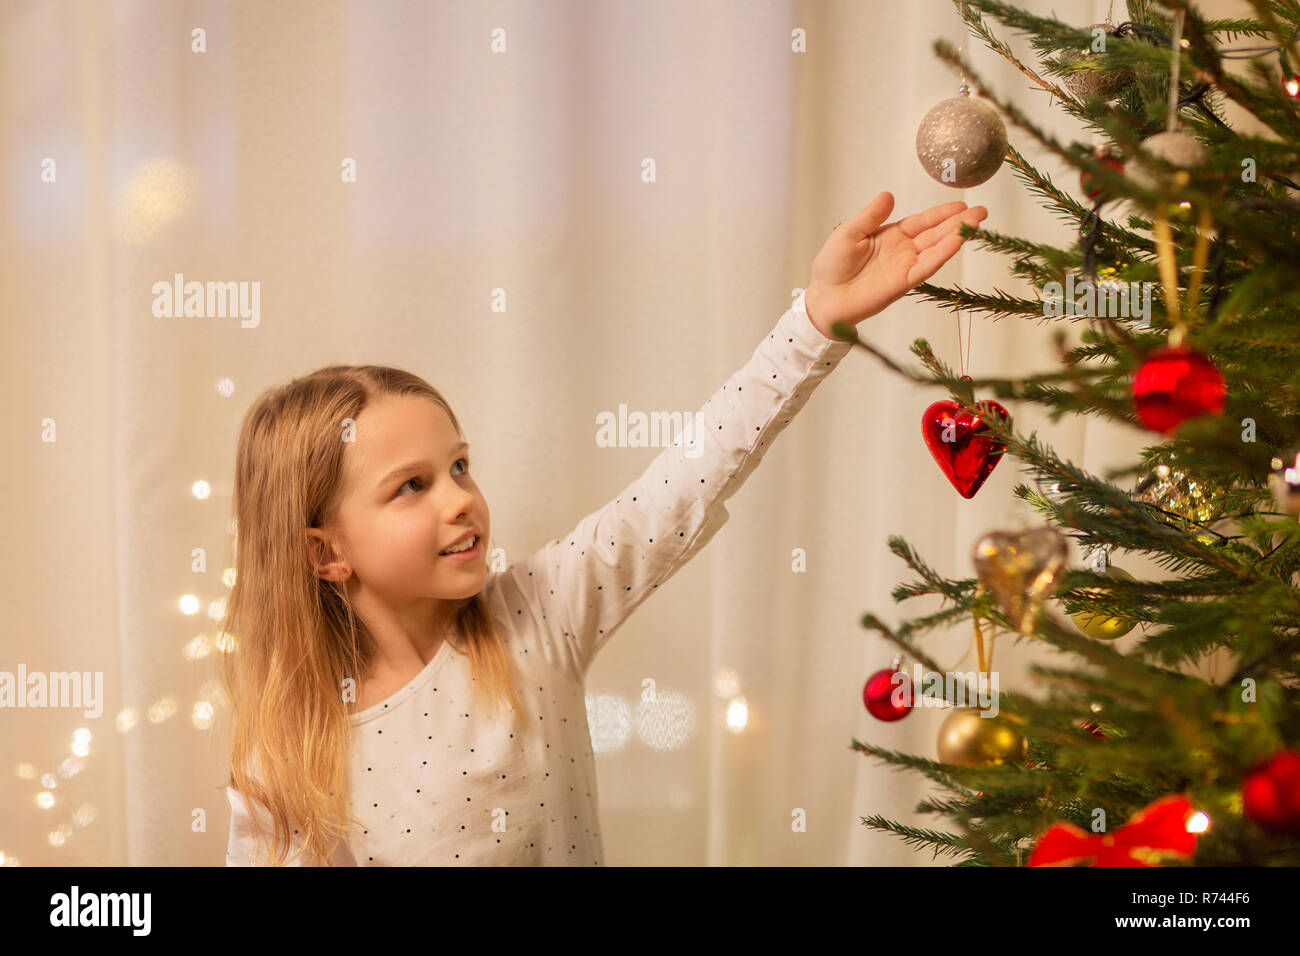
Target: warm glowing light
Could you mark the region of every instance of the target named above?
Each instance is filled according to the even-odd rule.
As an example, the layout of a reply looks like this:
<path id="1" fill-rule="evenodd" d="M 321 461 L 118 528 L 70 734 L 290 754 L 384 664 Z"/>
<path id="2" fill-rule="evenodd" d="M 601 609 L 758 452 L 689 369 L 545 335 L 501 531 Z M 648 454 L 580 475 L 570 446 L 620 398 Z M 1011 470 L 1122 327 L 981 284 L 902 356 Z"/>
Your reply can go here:
<path id="1" fill-rule="evenodd" d="M 1190 201 L 1181 201 L 1179 204 L 1180 208 L 1190 208 L 1191 206 Z"/>
<path id="2" fill-rule="evenodd" d="M 1283 460 L 1275 458 L 1272 460 L 1277 463 L 1272 467 L 1275 470 L 1284 468 L 1283 474 L 1283 478 L 1287 483 L 1292 485 L 1300 483 L 1300 453 L 1297 454 L 1293 465 L 1286 466 Z"/>
<path id="3" fill-rule="evenodd" d="M 78 739 L 73 741 L 71 747 L 72 753 L 79 757 L 84 757 L 88 756 L 89 750 L 89 740 Z"/>
<path id="4" fill-rule="evenodd" d="M 65 758 L 60 764 L 58 772 L 61 777 L 68 779 L 75 775 L 83 769 L 84 765 L 84 761 L 76 756 Z"/>
<path id="5" fill-rule="evenodd" d="M 134 709 L 129 707 L 122 710 L 116 715 L 115 722 L 117 730 L 121 733 L 125 733 L 132 729 L 139 720 Z"/>
<path id="6" fill-rule="evenodd" d="M 159 724 L 170 718 L 176 712 L 176 703 L 175 698 L 171 696 L 163 698 L 151 705 L 148 711 L 148 717 L 151 723 L 155 724 Z"/>
<path id="7" fill-rule="evenodd" d="M 1090 709 L 1095 713 L 1100 713 L 1102 709 L 1102 705 L 1096 702 L 1090 703 Z"/>
<path id="8" fill-rule="evenodd" d="M 219 621 L 225 616 L 226 610 L 226 597 L 220 597 L 209 603 L 207 611 L 208 617 L 215 621 Z"/>
<path id="9" fill-rule="evenodd" d="M 1187 833 L 1204 833 L 1209 829 L 1210 823 L 1209 817 L 1203 812 L 1198 811 L 1191 815 L 1188 819 L 1186 826 Z"/>
<path id="10" fill-rule="evenodd" d="M 184 614 L 191 615 L 197 612 L 199 605 L 199 599 L 194 594 L 187 594 L 182 596 L 179 602 L 180 609 Z"/>
<path id="11" fill-rule="evenodd" d="M 1284 86 L 1289 95 L 1293 97 L 1300 97 L 1300 78 L 1294 77 L 1290 77 L 1285 81 Z"/>
<path id="12" fill-rule="evenodd" d="M 728 729 L 734 733 L 740 733 L 746 728 L 748 721 L 748 708 L 747 703 L 743 697 L 737 697 L 728 702 L 725 719 Z"/>
<path id="13" fill-rule="evenodd" d="M 619 750 L 626 745 L 632 734 L 633 722 L 631 710 L 626 702 L 620 696 L 603 694 L 596 696 L 587 694 L 585 701 L 593 751 L 598 754 Z"/>
<path id="14" fill-rule="evenodd" d="M 237 645 L 235 636 L 223 631 L 218 634 L 215 642 L 217 649 L 223 653 L 229 653 L 234 651 Z"/>
<path id="15" fill-rule="evenodd" d="M 208 729 L 212 723 L 213 713 L 213 705 L 208 701 L 203 700 L 195 702 L 191 719 L 194 726 L 198 729 Z"/>
<path id="16" fill-rule="evenodd" d="M 83 827 L 88 826 L 94 819 L 97 815 L 97 809 L 91 805 L 87 804 L 77 809 L 73 815 L 73 820 L 78 826 Z"/>
<path id="17" fill-rule="evenodd" d="M 35 775 L 35 770 L 33 765 L 28 762 L 17 765 L 16 771 L 17 775 L 20 779 L 33 779 Z"/>
<path id="18" fill-rule="evenodd" d="M 222 581 L 225 586 L 229 588 L 233 588 L 236 580 L 236 568 L 229 568 L 224 569 L 222 575 Z"/>
<path id="19" fill-rule="evenodd" d="M 228 377 L 219 379 L 216 384 L 217 393 L 224 397 L 230 397 L 234 391 L 234 381 Z"/>
<path id="20" fill-rule="evenodd" d="M 49 809 L 54 805 L 55 799 L 53 795 L 47 791 L 43 791 L 37 794 L 36 799 L 37 805 L 43 809 Z"/>
<path id="21" fill-rule="evenodd" d="M 206 634 L 198 634 L 183 646 L 182 651 L 184 657 L 189 660 L 195 660 L 205 658 L 210 652 L 211 648 Z"/>
<path id="22" fill-rule="evenodd" d="M 636 712 L 636 733 L 645 744 L 655 750 L 673 750 L 682 747 L 693 735 L 696 720 L 694 704 L 682 693 L 660 691 L 655 700 L 640 699 Z"/>
<path id="23" fill-rule="evenodd" d="M 732 669 L 723 669 L 718 672 L 714 680 L 715 692 L 720 699 L 731 699 L 739 694 L 739 678 Z"/>
<path id="24" fill-rule="evenodd" d="M 196 499 L 203 500 L 208 498 L 210 494 L 210 486 L 206 481 L 202 480 L 195 481 L 191 488 L 191 492 Z"/>
<path id="25" fill-rule="evenodd" d="M 48 789 L 55 789 L 58 785 L 58 780 L 54 774 L 48 773 L 42 775 L 41 780 L 41 785 Z"/>
<path id="26" fill-rule="evenodd" d="M 141 164 L 118 197 L 116 213 L 118 231 L 122 237 L 132 242 L 145 243 L 159 239 L 164 230 L 193 209 L 197 200 L 197 178 L 183 163 L 168 157 L 152 158 Z"/>

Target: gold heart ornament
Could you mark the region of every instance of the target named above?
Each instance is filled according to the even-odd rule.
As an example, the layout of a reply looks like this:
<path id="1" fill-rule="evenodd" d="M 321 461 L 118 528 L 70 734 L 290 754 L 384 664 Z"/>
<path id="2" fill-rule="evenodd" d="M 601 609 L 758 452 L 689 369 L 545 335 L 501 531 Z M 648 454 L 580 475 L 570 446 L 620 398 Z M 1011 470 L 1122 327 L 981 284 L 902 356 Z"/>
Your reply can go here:
<path id="1" fill-rule="evenodd" d="M 1065 536 L 1052 527 L 1043 527 L 1020 533 L 996 531 L 987 534 L 976 543 L 973 554 L 973 562 L 978 579 L 986 591 L 992 594 L 1000 607 L 1024 635 L 1032 632 L 1044 601 L 1055 588 L 1068 561 L 1068 545 Z"/>

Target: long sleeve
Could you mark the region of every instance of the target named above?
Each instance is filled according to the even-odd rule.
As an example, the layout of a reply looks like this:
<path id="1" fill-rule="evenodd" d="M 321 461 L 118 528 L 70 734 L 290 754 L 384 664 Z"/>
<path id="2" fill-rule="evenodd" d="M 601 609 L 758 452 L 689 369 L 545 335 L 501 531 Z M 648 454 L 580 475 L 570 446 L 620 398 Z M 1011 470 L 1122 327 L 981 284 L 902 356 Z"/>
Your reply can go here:
<path id="1" fill-rule="evenodd" d="M 227 786 L 225 790 L 232 814 L 226 859 L 226 866 L 253 866 L 254 838 L 249 803 L 239 791 Z M 356 862 L 346 842 L 341 842 L 331 858 L 331 866 L 355 866 Z M 269 817 L 264 808 L 258 806 L 259 821 L 265 821 L 263 833 L 269 833 Z M 289 866 L 303 866 L 301 855 L 285 864 Z M 300 847 L 299 841 L 293 841 L 288 856 L 293 856 Z"/>
<path id="2" fill-rule="evenodd" d="M 547 544 L 506 573 L 520 604 L 539 606 L 565 657 L 564 667 L 580 675 L 586 672 L 594 656 L 630 613 L 704 546 L 730 517 L 724 504 L 744 483 L 777 437 L 809 399 L 814 389 L 852 348 L 850 343 L 826 338 L 810 323 L 801 294 L 757 347 L 749 360 L 697 411 L 692 428 L 673 445 L 664 449 L 644 472 L 610 502 L 583 518 L 572 532 Z"/>

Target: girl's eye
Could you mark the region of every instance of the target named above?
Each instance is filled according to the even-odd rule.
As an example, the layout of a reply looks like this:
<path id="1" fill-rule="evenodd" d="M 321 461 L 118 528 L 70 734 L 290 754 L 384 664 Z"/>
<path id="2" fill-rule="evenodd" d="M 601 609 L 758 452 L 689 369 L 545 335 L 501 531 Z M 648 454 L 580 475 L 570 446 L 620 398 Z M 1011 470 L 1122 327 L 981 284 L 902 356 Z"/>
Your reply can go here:
<path id="1" fill-rule="evenodd" d="M 421 479 L 417 477 L 413 477 L 399 487 L 397 492 L 398 496 L 401 496 L 402 491 L 406 488 L 413 482 L 421 482 Z M 457 460 L 454 464 L 464 463 L 466 474 L 470 466 L 469 458 L 462 458 Z"/>

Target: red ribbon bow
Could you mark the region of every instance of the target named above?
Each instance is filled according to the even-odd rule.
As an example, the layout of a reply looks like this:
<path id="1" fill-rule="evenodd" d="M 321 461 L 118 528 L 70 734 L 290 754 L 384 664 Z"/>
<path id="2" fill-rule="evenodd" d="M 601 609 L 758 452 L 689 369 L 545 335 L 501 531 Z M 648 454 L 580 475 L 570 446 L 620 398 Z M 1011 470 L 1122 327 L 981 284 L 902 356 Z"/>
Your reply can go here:
<path id="1" fill-rule="evenodd" d="M 1057 823 L 1048 828 L 1037 843 L 1028 861 L 1029 866 L 1064 865 L 1095 856 L 1094 866 L 1158 866 L 1161 855 L 1189 858 L 1195 853 L 1197 833 L 1188 832 L 1187 822 L 1196 811 L 1183 796 L 1174 795 L 1158 800 L 1142 810 L 1126 824 L 1107 834 L 1094 834 L 1068 823 Z"/>

